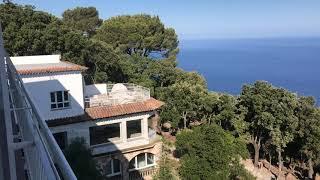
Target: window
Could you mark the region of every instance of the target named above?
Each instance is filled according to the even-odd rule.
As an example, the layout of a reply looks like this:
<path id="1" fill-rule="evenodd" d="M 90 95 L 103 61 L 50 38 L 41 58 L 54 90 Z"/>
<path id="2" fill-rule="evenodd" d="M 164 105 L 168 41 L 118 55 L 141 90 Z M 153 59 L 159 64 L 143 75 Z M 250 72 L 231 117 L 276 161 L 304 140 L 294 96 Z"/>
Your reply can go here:
<path id="1" fill-rule="evenodd" d="M 67 91 L 54 91 L 56 92 L 51 92 L 50 94 L 51 104 L 51 108 L 52 110 L 57 109 L 61 109 L 70 107 L 69 92 Z"/>
<path id="2" fill-rule="evenodd" d="M 147 164 L 150 165 L 154 164 L 154 155 L 150 153 L 147 153 Z"/>
<path id="3" fill-rule="evenodd" d="M 90 134 L 90 145 L 94 145 L 106 143 L 114 141 L 120 140 L 120 123 L 113 123 L 115 124 L 110 124 L 102 126 L 97 126 L 91 127 L 89 128 Z"/>
<path id="4" fill-rule="evenodd" d="M 107 163 L 106 170 L 106 175 L 109 177 L 114 176 L 121 175 L 121 164 L 120 160 L 116 159 L 112 159 Z"/>
<path id="5" fill-rule="evenodd" d="M 127 121 L 127 138 L 131 138 L 138 137 L 142 135 L 141 130 L 141 120 L 135 120 L 131 121 Z"/>
<path id="6" fill-rule="evenodd" d="M 155 162 L 154 155 L 150 153 L 142 153 L 138 155 L 131 160 L 129 164 L 129 169 L 133 170 L 136 169 L 141 169 L 153 166 L 155 165 Z"/>
<path id="7" fill-rule="evenodd" d="M 57 143 L 62 150 L 66 148 L 67 144 L 67 132 L 62 132 L 58 133 L 54 133 L 53 135 Z"/>

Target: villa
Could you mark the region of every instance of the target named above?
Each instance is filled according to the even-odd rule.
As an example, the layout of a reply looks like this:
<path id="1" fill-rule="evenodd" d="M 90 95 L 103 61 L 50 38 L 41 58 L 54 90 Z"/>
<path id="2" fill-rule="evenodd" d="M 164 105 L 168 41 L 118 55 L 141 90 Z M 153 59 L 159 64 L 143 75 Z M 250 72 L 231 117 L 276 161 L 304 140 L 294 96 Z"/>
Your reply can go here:
<path id="1" fill-rule="evenodd" d="M 133 84 L 99 84 L 85 85 L 83 78 L 83 74 L 87 68 L 82 66 L 62 61 L 60 55 L 43 55 L 39 56 L 30 56 L 10 57 L 22 80 L 25 88 L 41 118 L 46 122 L 61 149 L 64 149 L 75 138 L 80 137 L 85 139 L 87 145 L 98 164 L 100 171 L 109 179 L 148 179 L 156 170 L 156 164 L 160 157 L 162 144 L 155 130 L 157 125 L 158 115 L 157 111 L 164 103 L 151 97 L 149 89 Z"/>

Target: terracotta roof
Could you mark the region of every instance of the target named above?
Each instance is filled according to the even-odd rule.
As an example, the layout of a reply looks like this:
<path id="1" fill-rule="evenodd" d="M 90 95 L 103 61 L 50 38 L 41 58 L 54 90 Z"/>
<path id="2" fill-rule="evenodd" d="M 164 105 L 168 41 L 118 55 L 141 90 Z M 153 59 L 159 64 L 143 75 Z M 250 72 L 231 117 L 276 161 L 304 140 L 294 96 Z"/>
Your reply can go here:
<path id="1" fill-rule="evenodd" d="M 98 119 L 107 118 L 125 115 L 143 112 L 147 112 L 152 111 L 158 109 L 163 105 L 164 105 L 164 102 L 157 100 L 153 98 L 148 99 L 148 100 L 141 102 L 125 104 L 110 106 L 103 106 L 88 108 L 85 109 L 85 114 L 80 116 L 63 118 L 50 120 L 47 121 L 48 126 L 50 127 L 69 124 L 81 122 L 85 121 L 89 121 Z"/>
<path id="2" fill-rule="evenodd" d="M 73 63 L 62 61 L 58 62 L 60 63 L 55 63 L 37 64 L 27 64 L 15 65 L 16 68 L 19 74 L 24 75 L 36 74 L 51 73 L 57 72 L 76 71 L 83 71 L 88 69 L 87 67 L 81 66 Z"/>

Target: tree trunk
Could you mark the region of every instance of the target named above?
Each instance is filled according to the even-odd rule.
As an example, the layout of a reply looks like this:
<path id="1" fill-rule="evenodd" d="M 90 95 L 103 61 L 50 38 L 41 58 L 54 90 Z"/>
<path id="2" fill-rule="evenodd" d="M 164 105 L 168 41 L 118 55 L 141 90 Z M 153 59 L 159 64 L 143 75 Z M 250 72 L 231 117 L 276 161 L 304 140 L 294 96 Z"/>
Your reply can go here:
<path id="1" fill-rule="evenodd" d="M 254 147 L 254 152 L 255 150 L 254 157 L 254 166 L 257 167 L 258 167 L 259 159 L 259 154 L 261 145 L 260 141 L 260 137 L 258 141 L 258 139 L 257 135 L 255 138 L 251 138 L 251 142 Z"/>
<path id="2" fill-rule="evenodd" d="M 272 157 L 270 153 L 269 154 L 269 165 L 268 170 L 270 171 L 272 163 L 271 160 L 272 162 Z"/>
<path id="3" fill-rule="evenodd" d="M 260 148 L 257 148 L 257 146 L 254 146 L 255 151 L 254 162 L 254 166 L 257 167 L 258 167 L 259 159 L 259 154 Z"/>
<path id="4" fill-rule="evenodd" d="M 184 125 L 184 129 L 188 128 L 187 127 L 187 113 L 185 113 L 187 112 L 183 113 L 183 120 L 184 122 L 183 121 Z"/>
<path id="5" fill-rule="evenodd" d="M 308 161 L 308 177 L 309 179 L 313 179 L 314 170 L 313 169 L 313 163 L 311 158 L 309 158 Z"/>
<path id="6" fill-rule="evenodd" d="M 278 157 L 279 169 L 279 177 L 281 174 L 281 172 L 283 164 L 282 160 L 281 149 L 280 149 L 276 151 L 278 152 Z"/>
<path id="7" fill-rule="evenodd" d="M 143 56 L 147 55 L 146 54 L 146 48 L 143 48 L 142 55 Z"/>

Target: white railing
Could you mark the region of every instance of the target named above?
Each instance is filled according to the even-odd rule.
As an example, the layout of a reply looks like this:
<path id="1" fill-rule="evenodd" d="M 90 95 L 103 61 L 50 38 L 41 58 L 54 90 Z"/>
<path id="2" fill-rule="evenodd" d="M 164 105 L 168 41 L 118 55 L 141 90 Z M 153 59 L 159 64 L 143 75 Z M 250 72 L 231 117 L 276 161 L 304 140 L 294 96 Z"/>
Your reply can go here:
<path id="1" fill-rule="evenodd" d="M 1 25 L 0 28 L 0 129 L 1 138 L 0 145 L 0 179 L 17 180 L 16 172 L 15 151 L 11 146 L 14 142 L 13 130 L 12 123 L 10 108 L 9 96 L 9 92 L 7 80 L 7 76 L 5 68 L 5 55 L 4 46 L 2 42 L 2 38 Z"/>
<path id="2" fill-rule="evenodd" d="M 140 94 L 144 96 L 150 96 L 150 89 L 142 86 L 131 83 L 120 83 L 123 84 L 125 87 L 126 85 L 127 90 L 131 92 L 135 92 Z M 115 84 L 106 84 L 107 92 L 110 93 L 111 93 L 112 89 Z"/>
<path id="3" fill-rule="evenodd" d="M 140 102 L 150 99 L 150 89 L 137 85 L 130 83 L 123 83 L 120 85 L 124 85 L 126 88 L 126 90 L 122 90 L 116 91 L 112 88 L 117 84 L 106 84 L 106 93 L 104 94 L 93 95 L 92 97 L 86 97 L 85 100 L 86 107 L 106 106 L 110 106 L 114 105 L 131 103 Z"/>
<path id="4" fill-rule="evenodd" d="M 4 108 L 10 108 L 11 115 L 6 117 L 13 124 L 18 127 L 17 135 L 8 135 L 8 137 L 13 137 L 20 140 L 20 142 L 15 142 L 12 138 L 9 143 L 9 147 L 11 147 L 12 151 L 17 150 L 23 150 L 24 157 L 24 161 L 19 161 L 14 157 L 10 159 L 11 169 L 15 168 L 15 164 L 23 163 L 27 171 L 28 179 L 35 180 L 75 180 L 77 179 L 50 131 L 44 120 L 41 119 L 38 112 L 27 93 L 20 77 L 10 59 L 6 54 L 3 45 L 2 34 L 0 30 L 0 62 L 1 66 L 0 67 L 1 75 L 5 77 L 5 79 L 1 78 L 2 82 L 0 84 L 6 88 L 8 88 L 8 102 L 0 102 L 4 104 L 11 104 Z M 18 175 L 25 172 L 12 171 L 10 174 L 10 180 L 16 180 Z"/>
<path id="5" fill-rule="evenodd" d="M 151 178 L 154 175 L 158 172 L 158 168 L 154 167 L 150 167 L 148 168 L 142 169 L 133 171 L 129 173 L 129 180 L 142 180 L 146 178 L 147 177 Z"/>

